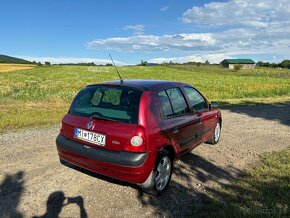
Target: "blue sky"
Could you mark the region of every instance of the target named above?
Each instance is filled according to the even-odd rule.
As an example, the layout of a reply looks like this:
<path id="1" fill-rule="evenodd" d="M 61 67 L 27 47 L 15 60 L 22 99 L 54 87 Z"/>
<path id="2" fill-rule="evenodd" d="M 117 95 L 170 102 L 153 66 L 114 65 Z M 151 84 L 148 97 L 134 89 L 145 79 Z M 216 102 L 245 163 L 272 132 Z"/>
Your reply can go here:
<path id="1" fill-rule="evenodd" d="M 93 61 L 97 63 L 105 63 L 109 61 L 108 55 L 110 52 L 118 64 L 132 64 L 139 63 L 141 59 L 158 63 L 171 61 L 181 62 L 210 60 L 210 62 L 218 62 L 225 58 L 251 58 L 255 60 L 261 60 L 275 62 L 290 58 L 290 0 L 258 0 L 254 1 L 248 0 L 209 1 L 193 0 L 150 0 L 142 1 L 116 0 L 98 1 L 86 0 L 82 1 L 70 0 L 30 0 L 26 1 L 20 0 L 1 1 L 0 14 L 0 54 L 10 55 L 38 61 L 50 61 L 54 63 L 65 62 L 86 62 Z"/>

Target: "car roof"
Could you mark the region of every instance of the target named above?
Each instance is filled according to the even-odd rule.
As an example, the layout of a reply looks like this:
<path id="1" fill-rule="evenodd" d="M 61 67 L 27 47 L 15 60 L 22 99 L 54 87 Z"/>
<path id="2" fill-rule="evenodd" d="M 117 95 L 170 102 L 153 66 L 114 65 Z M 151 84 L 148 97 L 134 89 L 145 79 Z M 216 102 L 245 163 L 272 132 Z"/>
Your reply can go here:
<path id="1" fill-rule="evenodd" d="M 185 83 L 171 81 L 163 80 L 150 80 L 137 79 L 133 80 L 124 80 L 122 84 L 120 81 L 121 80 L 114 81 L 110 81 L 102 83 L 91 85 L 89 86 L 102 85 L 109 85 L 124 86 L 131 87 L 136 89 L 147 90 L 151 90 L 155 88 L 155 87 L 167 85 L 174 85 L 183 84 Z"/>

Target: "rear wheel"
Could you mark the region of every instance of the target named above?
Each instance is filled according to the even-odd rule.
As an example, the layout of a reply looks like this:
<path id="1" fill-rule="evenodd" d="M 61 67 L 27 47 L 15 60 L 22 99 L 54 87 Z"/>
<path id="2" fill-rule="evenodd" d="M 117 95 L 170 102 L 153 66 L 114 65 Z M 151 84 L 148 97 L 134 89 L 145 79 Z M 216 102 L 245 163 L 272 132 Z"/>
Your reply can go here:
<path id="1" fill-rule="evenodd" d="M 221 133 L 221 123 L 219 120 L 216 125 L 214 134 L 211 139 L 206 142 L 206 143 L 213 144 L 217 144 L 219 141 Z"/>
<path id="2" fill-rule="evenodd" d="M 144 191 L 151 194 L 155 195 L 159 195 L 165 191 L 169 185 L 171 178 L 172 172 L 173 160 L 172 155 L 166 150 L 164 150 L 159 153 L 154 170 L 153 171 L 152 182 L 152 186 L 149 188 L 143 188 Z"/>
<path id="3" fill-rule="evenodd" d="M 170 158 L 167 156 L 163 156 L 161 160 L 159 162 L 156 171 L 155 178 L 155 182 L 156 190 L 159 191 L 163 191 L 168 184 L 171 176 L 172 166 Z"/>

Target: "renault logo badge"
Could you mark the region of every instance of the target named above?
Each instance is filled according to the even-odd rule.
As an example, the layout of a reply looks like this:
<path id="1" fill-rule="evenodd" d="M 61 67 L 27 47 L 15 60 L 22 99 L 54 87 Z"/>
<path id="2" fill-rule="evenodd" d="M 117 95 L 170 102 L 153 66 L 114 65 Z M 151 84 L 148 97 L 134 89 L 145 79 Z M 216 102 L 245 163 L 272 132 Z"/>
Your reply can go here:
<path id="1" fill-rule="evenodd" d="M 93 125 L 93 121 L 90 121 L 87 125 L 87 129 L 91 129 Z"/>

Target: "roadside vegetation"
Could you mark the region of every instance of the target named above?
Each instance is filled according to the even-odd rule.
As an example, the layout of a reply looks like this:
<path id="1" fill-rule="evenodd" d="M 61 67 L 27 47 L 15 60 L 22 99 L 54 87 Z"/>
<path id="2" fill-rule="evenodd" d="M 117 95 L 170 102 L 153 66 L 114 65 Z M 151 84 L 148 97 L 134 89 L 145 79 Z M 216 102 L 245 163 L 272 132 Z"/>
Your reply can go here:
<path id="1" fill-rule="evenodd" d="M 217 192 L 213 192 L 206 197 L 201 204 L 198 204 L 195 213 L 200 217 L 272 217 L 290 217 L 290 148 L 282 151 L 268 153 L 260 156 L 262 161 L 256 166 L 248 169 L 245 173 L 246 174 L 230 184 L 225 185 Z"/>
<path id="2" fill-rule="evenodd" d="M 58 124 L 61 118 L 67 111 L 70 103 L 75 95 L 79 90 L 87 85 L 112 80 L 118 80 L 118 77 L 113 66 L 36 66 L 31 69 L 9 72 L 0 72 L 0 132 L 32 126 Z M 144 66 L 136 66 L 120 67 L 119 71 L 124 79 L 156 79 L 180 81 L 192 84 L 205 94 L 208 99 L 221 102 L 223 105 L 242 104 L 275 103 L 290 101 L 290 69 L 256 68 L 252 70 L 240 70 L 236 72 L 213 65 L 169 65 L 167 66 L 156 66 L 152 67 Z"/>

